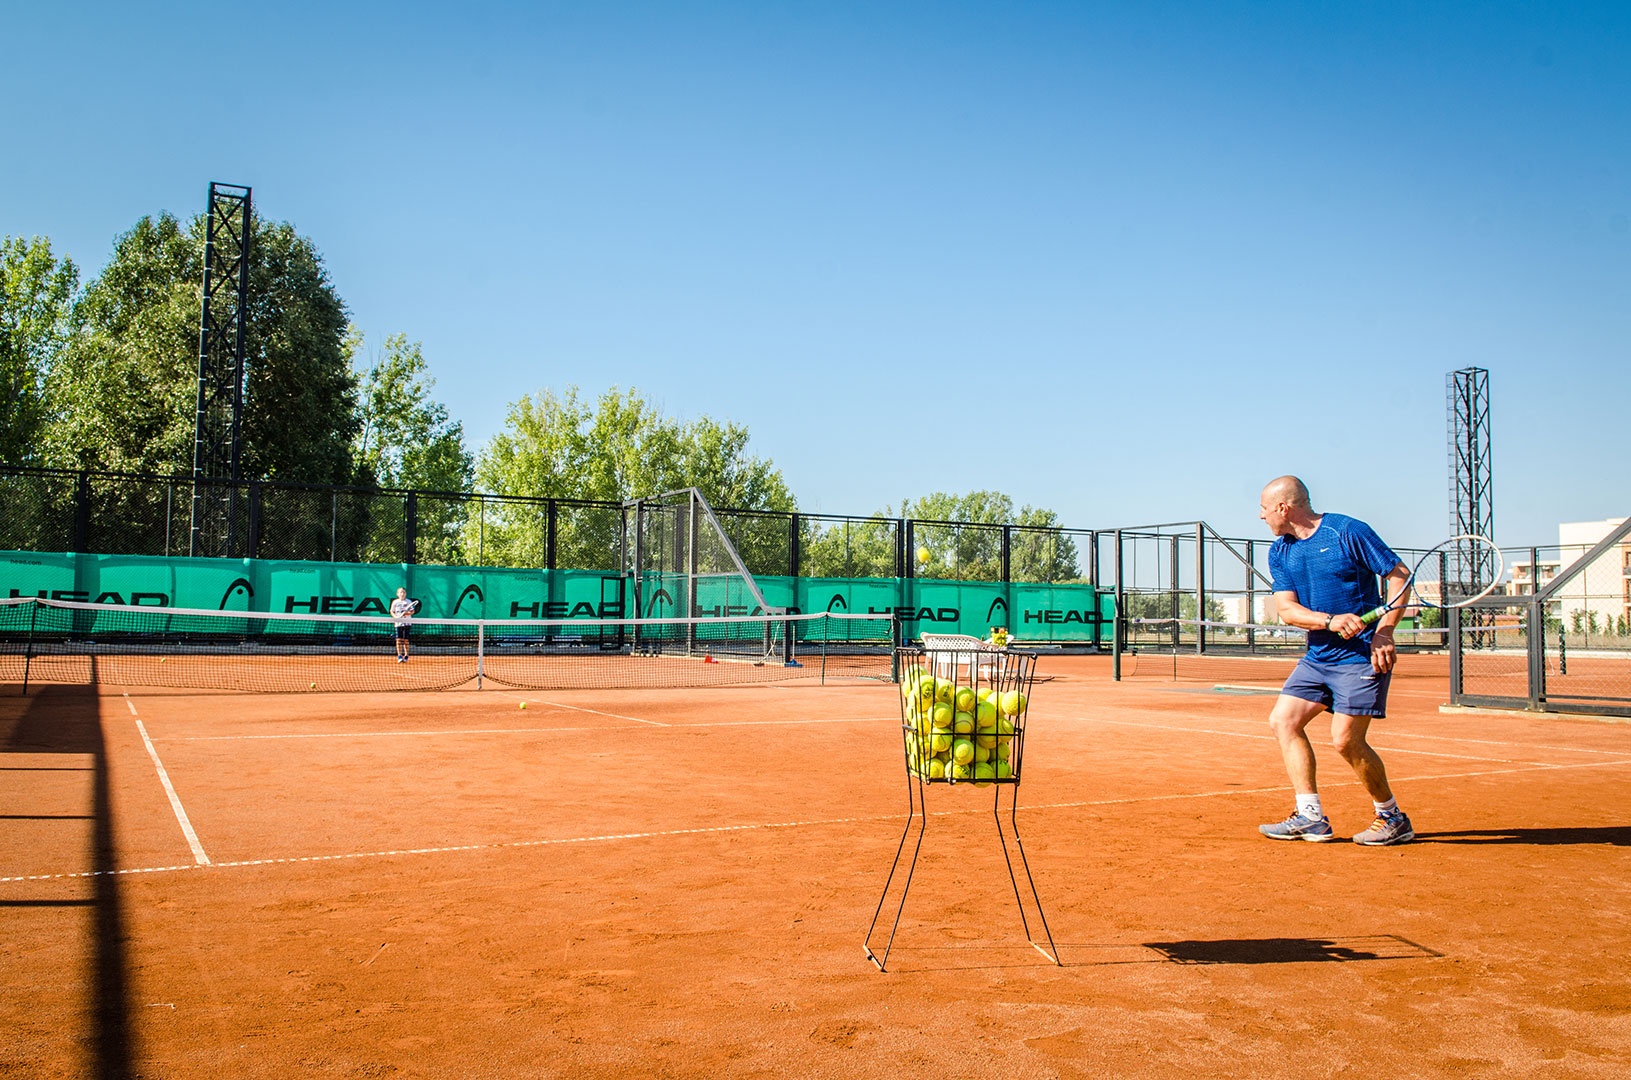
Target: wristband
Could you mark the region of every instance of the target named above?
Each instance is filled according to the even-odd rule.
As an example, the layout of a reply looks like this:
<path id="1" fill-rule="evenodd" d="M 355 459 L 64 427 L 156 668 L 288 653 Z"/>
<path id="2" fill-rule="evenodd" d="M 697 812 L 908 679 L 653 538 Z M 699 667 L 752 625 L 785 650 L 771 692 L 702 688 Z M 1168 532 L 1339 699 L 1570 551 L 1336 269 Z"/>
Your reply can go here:
<path id="1" fill-rule="evenodd" d="M 1325 623 L 1324 628 L 1326 631 L 1330 631 L 1331 624 L 1334 618 L 1334 614 L 1328 614 Z"/>

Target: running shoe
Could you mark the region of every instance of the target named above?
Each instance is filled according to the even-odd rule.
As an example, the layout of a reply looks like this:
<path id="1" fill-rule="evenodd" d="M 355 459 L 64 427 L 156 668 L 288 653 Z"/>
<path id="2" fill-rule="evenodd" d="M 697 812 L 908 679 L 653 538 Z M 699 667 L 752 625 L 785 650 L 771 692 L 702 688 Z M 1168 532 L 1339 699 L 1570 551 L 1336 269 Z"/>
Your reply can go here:
<path id="1" fill-rule="evenodd" d="M 1336 838 L 1328 819 L 1324 816 L 1314 819 L 1304 816 L 1299 812 L 1295 812 L 1282 822 L 1260 825 L 1259 830 L 1266 837 L 1284 840 L 1303 840 L 1313 842 L 1321 842 L 1330 841 Z"/>
<path id="2" fill-rule="evenodd" d="M 1409 817 L 1401 809 L 1387 813 L 1379 814 L 1368 830 L 1354 835 L 1353 842 L 1369 846 L 1384 846 L 1405 843 L 1413 840 L 1415 835 Z"/>

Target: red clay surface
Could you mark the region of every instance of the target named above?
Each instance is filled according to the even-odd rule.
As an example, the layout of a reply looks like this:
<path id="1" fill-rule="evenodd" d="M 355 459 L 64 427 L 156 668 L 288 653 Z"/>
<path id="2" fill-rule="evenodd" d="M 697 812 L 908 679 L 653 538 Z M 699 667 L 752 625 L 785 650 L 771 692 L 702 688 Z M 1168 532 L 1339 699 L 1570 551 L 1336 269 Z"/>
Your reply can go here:
<path id="1" fill-rule="evenodd" d="M 887 974 L 877 973 L 861 948 L 907 812 L 896 691 L 891 685 L 549 693 L 488 690 L 366 696 L 154 693 L 49 685 L 0 697 L 0 956 L 0 1076 L 55 1077 L 1182 1077 L 1624 1077 L 1631 1068 L 1631 725 L 1549 716 L 1440 714 L 1441 680 L 1402 678 L 1374 736 L 1420 839 L 1400 849 L 1267 841 L 1255 829 L 1291 808 L 1279 754 L 1264 721 L 1272 697 L 1215 691 L 1207 681 L 1108 680 L 1108 660 L 1045 658 L 1030 710 L 1018 820 L 1062 967 L 1052 966 L 1025 942 L 990 813 L 993 790 L 934 787 L 924 848 Z M 1369 825 L 1370 804 L 1340 759 L 1319 747 L 1325 805 L 1343 836 Z M 178 806 L 194 830 L 203 866 L 179 823 Z"/>

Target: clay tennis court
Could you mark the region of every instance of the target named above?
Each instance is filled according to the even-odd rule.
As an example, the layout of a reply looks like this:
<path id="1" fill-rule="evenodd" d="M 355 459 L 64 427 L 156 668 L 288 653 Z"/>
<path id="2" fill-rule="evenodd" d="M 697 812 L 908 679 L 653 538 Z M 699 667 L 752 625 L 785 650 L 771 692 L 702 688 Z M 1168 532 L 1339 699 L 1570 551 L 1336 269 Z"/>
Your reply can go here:
<path id="1" fill-rule="evenodd" d="M 1631 725 L 1562 717 L 1439 712 L 1445 682 L 1428 663 L 1394 685 L 1393 714 L 1373 735 L 1420 839 L 1398 849 L 1266 841 L 1255 828 L 1290 809 L 1284 773 L 1252 678 L 1110 680 L 1108 659 L 1045 657 L 1032 700 L 1018 822 L 1063 967 L 1052 966 L 1025 941 L 990 813 L 993 790 L 933 788 L 925 846 L 886 975 L 869 964 L 861 946 L 906 818 L 896 687 L 878 683 L 692 690 L 249 695 L 46 684 L 1 697 L 0 1020 L 0 1075 L 39 1077 L 898 1077 L 1322 1076 L 1623 1077 L 1631 1066 Z M 1369 825 L 1369 802 L 1339 758 L 1321 745 L 1322 791 L 1343 836 Z"/>

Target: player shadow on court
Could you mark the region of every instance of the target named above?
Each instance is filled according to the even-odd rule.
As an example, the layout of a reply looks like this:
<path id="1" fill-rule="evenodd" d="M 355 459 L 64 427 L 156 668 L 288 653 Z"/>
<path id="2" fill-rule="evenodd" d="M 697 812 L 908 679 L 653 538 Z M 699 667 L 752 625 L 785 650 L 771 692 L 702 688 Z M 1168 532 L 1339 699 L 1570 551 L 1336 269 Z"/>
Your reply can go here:
<path id="1" fill-rule="evenodd" d="M 1631 846 L 1631 826 L 1605 826 L 1601 827 L 1569 827 L 1462 830 L 1427 833 L 1417 832 L 1414 843 L 1480 844 L 1522 844 L 1539 846 L 1600 844 L 1614 846 Z"/>
<path id="2" fill-rule="evenodd" d="M 8 723 L 0 719 L 0 772 L 79 771 L 81 767 L 65 764 L 12 764 L 9 755 L 80 755 L 90 759 L 91 786 L 89 814 L 17 816 L 91 821 L 87 858 L 91 896 L 85 899 L 55 899 L 16 897 L 0 899 L 0 909 L 92 908 L 93 1025 L 90 1042 L 94 1053 L 91 1075 L 101 1080 L 127 1080 L 134 1075 L 125 926 L 115 854 L 107 750 L 94 686 L 53 685 L 30 688 L 25 707 Z"/>
<path id="3" fill-rule="evenodd" d="M 1246 965 L 1366 961 L 1435 958 L 1443 954 L 1396 935 L 1385 934 L 1332 938 L 1284 938 L 1193 940 L 1168 942 L 1145 942 L 1142 947 L 1155 952 L 1167 962 L 1190 965 Z"/>

